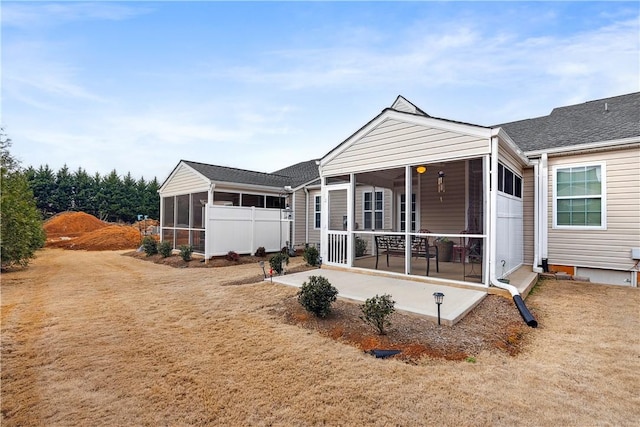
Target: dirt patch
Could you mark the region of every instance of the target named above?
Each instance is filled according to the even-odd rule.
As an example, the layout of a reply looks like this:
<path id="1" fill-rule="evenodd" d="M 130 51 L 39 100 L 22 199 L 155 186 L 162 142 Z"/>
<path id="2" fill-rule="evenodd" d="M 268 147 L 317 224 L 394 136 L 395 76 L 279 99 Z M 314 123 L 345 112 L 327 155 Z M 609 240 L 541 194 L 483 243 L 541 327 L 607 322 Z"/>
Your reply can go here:
<path id="1" fill-rule="evenodd" d="M 48 240 L 58 240 L 61 238 L 70 238 L 77 237 L 85 233 L 97 230 L 106 227 L 108 224 L 89 214 L 82 212 L 64 212 L 54 216 L 46 221 L 43 226 Z"/>
<path id="2" fill-rule="evenodd" d="M 47 236 L 46 247 L 76 250 L 86 250 L 93 251 L 135 249 L 140 246 L 142 229 L 138 227 L 118 224 L 112 224 L 106 223 L 91 215 L 81 212 L 65 212 L 57 215 L 45 222 L 44 227 Z"/>
<path id="3" fill-rule="evenodd" d="M 53 247 L 74 250 L 103 251 L 106 250 L 120 250 L 137 248 L 141 243 L 141 236 L 139 230 L 131 226 L 121 225 L 108 225 L 92 232 L 83 233 L 78 237 L 67 240 L 63 240 L 51 241 L 47 243 L 47 247 Z"/>

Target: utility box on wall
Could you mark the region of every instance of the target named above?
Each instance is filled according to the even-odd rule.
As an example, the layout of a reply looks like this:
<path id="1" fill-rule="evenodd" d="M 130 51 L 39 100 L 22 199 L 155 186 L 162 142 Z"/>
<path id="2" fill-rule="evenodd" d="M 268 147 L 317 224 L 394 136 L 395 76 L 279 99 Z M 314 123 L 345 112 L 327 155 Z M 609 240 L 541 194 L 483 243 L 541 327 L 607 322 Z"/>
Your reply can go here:
<path id="1" fill-rule="evenodd" d="M 631 251 L 631 258 L 634 260 L 640 260 L 640 248 L 632 248 Z"/>

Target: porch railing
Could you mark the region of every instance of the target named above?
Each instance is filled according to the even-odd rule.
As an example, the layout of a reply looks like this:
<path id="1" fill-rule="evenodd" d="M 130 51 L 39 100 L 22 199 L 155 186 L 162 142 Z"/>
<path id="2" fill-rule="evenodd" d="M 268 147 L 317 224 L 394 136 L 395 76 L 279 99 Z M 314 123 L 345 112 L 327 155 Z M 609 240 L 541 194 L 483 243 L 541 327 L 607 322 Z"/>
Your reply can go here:
<path id="1" fill-rule="evenodd" d="M 328 231 L 328 237 L 327 258 L 326 262 L 336 264 L 342 264 L 346 265 L 348 263 L 347 256 L 347 244 L 348 232 L 344 231 Z"/>

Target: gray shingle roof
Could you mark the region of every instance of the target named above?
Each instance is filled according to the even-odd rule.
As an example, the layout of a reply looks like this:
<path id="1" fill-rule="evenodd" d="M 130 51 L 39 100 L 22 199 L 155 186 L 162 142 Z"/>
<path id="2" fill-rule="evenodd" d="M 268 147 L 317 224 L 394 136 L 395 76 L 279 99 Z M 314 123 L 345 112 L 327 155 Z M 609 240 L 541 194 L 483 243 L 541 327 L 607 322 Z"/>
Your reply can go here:
<path id="1" fill-rule="evenodd" d="M 315 160 L 304 161 L 277 171 L 270 173 L 259 172 L 229 167 L 201 163 L 191 161 L 183 160 L 181 161 L 191 167 L 212 181 L 276 187 L 280 188 L 286 186 L 296 187 L 303 184 L 316 180 L 319 176 L 318 167 Z"/>
<path id="2" fill-rule="evenodd" d="M 518 146 L 525 152 L 621 139 L 640 136 L 640 92 L 591 101 L 575 105 L 556 108 L 547 116 L 501 124 L 493 127 L 502 127 Z"/>
<path id="3" fill-rule="evenodd" d="M 278 170 L 272 173 L 279 175 L 290 177 L 292 181 L 287 185 L 291 185 L 294 188 L 312 181 L 319 178 L 319 171 L 318 166 L 315 159 L 306 161 Z"/>
<path id="4" fill-rule="evenodd" d="M 291 178 L 277 174 L 259 172 L 222 166 L 207 164 L 184 160 L 181 161 L 194 169 L 212 181 L 266 186 L 277 187 L 283 187 L 286 185 L 291 185 Z"/>

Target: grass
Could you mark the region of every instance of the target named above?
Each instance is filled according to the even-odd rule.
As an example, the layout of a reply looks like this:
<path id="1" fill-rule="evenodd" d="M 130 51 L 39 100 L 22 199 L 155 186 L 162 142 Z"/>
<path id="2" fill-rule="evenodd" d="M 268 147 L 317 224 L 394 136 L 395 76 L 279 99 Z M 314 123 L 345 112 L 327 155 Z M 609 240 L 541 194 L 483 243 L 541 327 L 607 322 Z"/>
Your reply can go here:
<path id="1" fill-rule="evenodd" d="M 389 359 L 375 359 L 360 350 L 298 326 L 284 323 L 273 311 L 282 301 L 295 295 L 296 289 L 263 282 L 236 286 L 223 286 L 231 280 L 239 283 L 262 272 L 253 264 L 215 269 L 177 269 L 138 260 L 111 252 L 68 252 L 56 249 L 43 251 L 29 269 L 2 275 L 2 425 L 363 425 L 635 425 L 640 416 L 637 386 L 639 368 L 640 292 L 636 289 L 571 282 L 545 281 L 526 302 L 536 305 L 540 327 L 530 334 L 521 353 L 513 357 L 497 351 L 474 354 L 475 363 L 426 358 L 413 365 Z"/>

